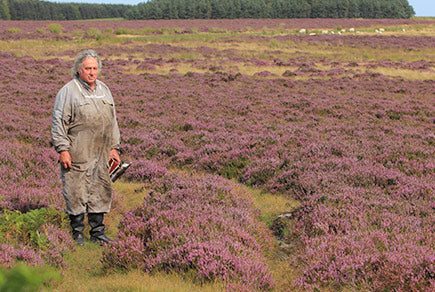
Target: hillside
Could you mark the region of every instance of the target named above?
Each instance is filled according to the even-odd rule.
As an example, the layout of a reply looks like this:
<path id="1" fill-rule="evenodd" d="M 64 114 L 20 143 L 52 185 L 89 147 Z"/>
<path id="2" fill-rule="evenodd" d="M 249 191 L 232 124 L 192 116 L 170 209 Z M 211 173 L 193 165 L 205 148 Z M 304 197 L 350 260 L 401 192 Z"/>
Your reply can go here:
<path id="1" fill-rule="evenodd" d="M 44 291 L 92 291 L 94 284 L 114 291 L 141 290 L 146 283 L 175 290 L 232 291 L 332 291 L 434 291 L 434 235 L 435 155 L 433 127 L 434 119 L 435 21 L 430 19 L 244 19 L 231 20 L 45 21 L 0 21 L 0 63 L 5 70 L 0 71 L 0 181 L 0 272 L 10 272 L 18 263 L 58 272 L 59 277 L 48 277 L 41 284 Z M 74 57 L 83 48 L 94 48 L 102 56 L 103 68 L 100 77 L 111 89 L 115 100 L 122 139 L 122 159 L 134 162 L 121 182 L 116 182 L 113 206 L 107 221 L 109 235 L 117 239 L 116 243 L 102 248 L 86 240 L 85 247 L 75 247 L 72 243 L 64 208 L 56 153 L 48 142 L 55 93 L 71 78 L 70 68 Z"/>

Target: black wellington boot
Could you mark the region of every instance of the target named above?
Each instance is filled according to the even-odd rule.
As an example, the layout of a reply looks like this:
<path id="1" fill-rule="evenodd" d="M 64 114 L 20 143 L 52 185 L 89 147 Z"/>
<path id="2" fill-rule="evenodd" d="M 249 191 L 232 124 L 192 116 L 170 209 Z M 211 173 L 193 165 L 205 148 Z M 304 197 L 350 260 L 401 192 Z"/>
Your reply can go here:
<path id="1" fill-rule="evenodd" d="M 90 240 L 93 242 L 100 243 L 100 244 L 113 242 L 113 240 L 106 236 L 104 232 L 105 230 L 105 226 L 103 222 L 104 218 L 104 213 L 88 213 L 88 222 L 91 228 L 90 233 Z"/>
<path id="2" fill-rule="evenodd" d="M 82 246 L 84 245 L 84 238 L 83 234 L 84 226 L 84 214 L 80 214 L 78 215 L 69 215 L 71 227 L 72 227 L 72 234 L 73 238 L 77 245 Z"/>

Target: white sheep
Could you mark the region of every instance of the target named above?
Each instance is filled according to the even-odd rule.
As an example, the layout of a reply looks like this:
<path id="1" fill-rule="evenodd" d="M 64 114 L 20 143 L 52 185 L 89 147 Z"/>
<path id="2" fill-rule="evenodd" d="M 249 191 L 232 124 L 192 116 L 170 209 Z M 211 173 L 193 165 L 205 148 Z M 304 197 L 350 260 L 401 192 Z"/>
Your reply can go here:
<path id="1" fill-rule="evenodd" d="M 307 32 L 306 29 L 302 28 L 304 29 L 300 29 L 299 32 L 301 34 L 305 34 Z"/>

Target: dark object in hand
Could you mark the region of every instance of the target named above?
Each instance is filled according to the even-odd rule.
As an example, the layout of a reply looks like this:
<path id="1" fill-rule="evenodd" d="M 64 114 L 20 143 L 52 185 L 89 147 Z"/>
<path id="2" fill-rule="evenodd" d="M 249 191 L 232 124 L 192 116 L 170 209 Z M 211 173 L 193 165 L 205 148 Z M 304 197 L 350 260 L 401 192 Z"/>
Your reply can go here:
<path id="1" fill-rule="evenodd" d="M 109 164 L 109 173 L 111 181 L 114 182 L 121 176 L 123 175 L 126 170 L 127 170 L 131 163 L 127 163 L 123 161 L 122 160 L 119 164 L 115 159 L 110 159 Z"/>

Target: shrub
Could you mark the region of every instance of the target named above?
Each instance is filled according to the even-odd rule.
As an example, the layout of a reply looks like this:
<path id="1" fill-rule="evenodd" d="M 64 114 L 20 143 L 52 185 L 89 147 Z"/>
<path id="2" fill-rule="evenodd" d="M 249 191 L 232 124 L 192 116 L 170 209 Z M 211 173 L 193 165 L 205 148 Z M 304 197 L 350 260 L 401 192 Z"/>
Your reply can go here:
<path id="1" fill-rule="evenodd" d="M 46 28 L 52 33 L 58 34 L 62 33 L 63 29 L 64 29 L 62 25 L 57 23 L 51 23 L 47 25 Z"/>
<path id="2" fill-rule="evenodd" d="M 92 27 L 90 28 L 85 32 L 85 36 L 87 37 L 94 38 L 96 39 L 101 38 L 102 34 L 102 32 L 97 28 Z"/>
<path id="3" fill-rule="evenodd" d="M 77 29 L 72 32 L 74 36 L 78 37 L 82 37 L 83 35 L 83 31 L 81 29 Z"/>
<path id="4" fill-rule="evenodd" d="M 167 169 L 158 165 L 150 160 L 143 159 L 139 159 L 132 164 L 129 170 L 126 174 L 126 178 L 131 180 L 142 181 L 149 181 L 155 178 L 161 177 L 167 173 Z"/>
<path id="5" fill-rule="evenodd" d="M 40 265 L 44 262 L 57 266 L 64 266 L 63 256 L 64 252 L 73 248 L 73 244 L 70 236 L 63 232 L 60 228 L 65 225 L 65 215 L 52 208 L 41 208 L 25 213 L 18 211 L 14 211 L 4 210 L 0 218 L 0 243 L 3 252 L 0 255 L 0 264 L 7 266 L 11 266 L 18 260 L 22 260 L 33 265 Z"/>
<path id="6" fill-rule="evenodd" d="M 8 31 L 10 33 L 22 33 L 22 30 L 18 28 L 9 28 Z"/>
<path id="7" fill-rule="evenodd" d="M 59 273 L 53 270 L 48 269 L 32 268 L 27 266 L 23 264 L 19 264 L 10 269 L 0 269 L 0 291 L 17 291 L 28 291 L 26 292 L 34 291 L 39 291 L 44 282 L 55 279 L 59 279 L 60 277 Z"/>
<path id="8" fill-rule="evenodd" d="M 272 289 L 273 283 L 268 267 L 262 254 L 260 242 L 264 241 L 268 234 L 259 226 L 252 205 L 237 197 L 228 181 L 218 177 L 191 178 L 184 175 L 171 174 L 153 181 L 152 190 L 141 206 L 128 212 L 120 223 L 118 241 L 111 245 L 104 247 L 102 261 L 105 268 L 119 268 L 123 269 L 140 268 L 146 271 L 175 271 L 192 275 L 199 281 L 211 281 L 218 279 L 230 282 L 239 282 L 254 289 L 267 290 Z"/>
<path id="9" fill-rule="evenodd" d="M 131 34 L 131 31 L 133 31 L 125 28 L 116 28 L 115 30 L 115 34 L 118 35 L 127 34 Z"/>

